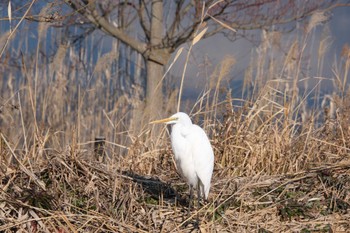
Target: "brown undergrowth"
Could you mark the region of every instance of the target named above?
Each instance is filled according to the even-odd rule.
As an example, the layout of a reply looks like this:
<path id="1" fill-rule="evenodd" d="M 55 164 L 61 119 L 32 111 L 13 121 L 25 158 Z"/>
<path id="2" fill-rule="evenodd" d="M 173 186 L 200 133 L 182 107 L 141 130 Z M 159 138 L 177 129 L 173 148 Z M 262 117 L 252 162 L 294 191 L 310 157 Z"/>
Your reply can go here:
<path id="1" fill-rule="evenodd" d="M 187 216 L 188 194 L 187 186 L 176 173 L 169 141 L 164 129 L 158 139 L 147 143 L 136 140 L 129 146 L 127 155 L 110 154 L 104 162 L 95 161 L 92 147 L 80 148 L 74 142 L 62 150 L 51 148 L 40 149 L 40 144 L 30 147 L 27 152 L 14 149 L 15 145 L 2 134 L 1 143 L 1 193 L 0 197 L 1 231 L 6 232 L 26 231 L 32 232 L 190 232 L 197 229 L 196 216 L 200 219 L 198 231 L 207 232 L 344 232 L 349 228 L 350 188 L 350 165 L 347 130 L 340 127 L 345 124 L 339 118 L 331 125 L 326 125 L 317 129 L 303 128 L 291 138 L 289 127 L 265 123 L 253 128 L 246 124 L 248 119 L 242 120 L 245 110 L 233 111 L 227 106 L 223 120 L 218 121 L 214 120 L 205 127 L 211 132 L 212 142 L 215 152 L 215 168 L 209 202 L 204 204 L 198 209 L 191 209 L 191 216 Z"/>

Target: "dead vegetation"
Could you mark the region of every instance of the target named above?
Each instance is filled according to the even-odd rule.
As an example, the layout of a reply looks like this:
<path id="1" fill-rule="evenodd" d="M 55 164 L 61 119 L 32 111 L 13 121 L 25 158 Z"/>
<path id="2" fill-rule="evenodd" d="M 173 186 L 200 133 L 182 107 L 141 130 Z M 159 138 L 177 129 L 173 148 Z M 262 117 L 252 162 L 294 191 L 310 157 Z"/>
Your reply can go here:
<path id="1" fill-rule="evenodd" d="M 177 175 L 173 165 L 169 146 L 160 151 L 115 158 L 105 163 L 99 163 L 91 159 L 89 152 L 77 149 L 72 145 L 63 151 L 50 150 L 45 152 L 45 157 L 33 163 L 28 158 L 2 167 L 1 189 L 1 231 L 9 232 L 25 231 L 32 232 L 142 232 L 158 231 L 165 232 L 191 232 L 194 228 L 195 218 L 197 210 L 193 210 L 191 218 L 187 217 L 188 192 L 187 187 Z M 228 232 L 344 232 L 349 228 L 349 216 L 350 164 L 348 155 L 327 165 L 325 159 L 312 166 L 309 162 L 297 172 L 287 173 L 281 171 L 290 165 L 274 165 L 282 168 L 269 175 L 265 166 L 257 173 L 260 162 L 251 163 L 248 153 L 247 155 L 230 152 L 232 156 L 232 166 L 223 166 L 224 155 L 218 151 L 226 149 L 216 144 L 216 163 L 209 202 L 198 210 L 201 222 L 199 227 L 201 231 Z M 12 153 L 10 146 L 2 142 L 2 159 Z M 324 154 L 331 150 L 331 146 L 324 145 L 320 142 L 318 154 Z M 250 167 L 255 166 L 255 175 Z M 245 155 L 246 162 L 241 161 Z M 237 151 L 241 147 L 236 144 Z M 42 189 L 39 184 L 44 184 Z M 293 159 L 289 163 L 295 163 Z"/>
<path id="2" fill-rule="evenodd" d="M 106 151 L 110 153 L 105 162 L 96 162 L 91 144 L 85 147 L 74 140 L 63 149 L 45 146 L 55 134 L 49 133 L 36 136 L 36 144 L 27 144 L 27 148 L 22 149 L 2 133 L 1 138 L 1 193 L 0 197 L 1 231 L 6 232 L 28 231 L 32 232 L 191 232 L 197 229 L 195 219 L 198 213 L 200 217 L 199 231 L 204 232 L 345 232 L 349 228 L 350 186 L 349 133 L 346 127 L 348 121 L 345 111 L 335 119 L 316 128 L 310 126 L 293 129 L 293 124 L 284 123 L 285 113 L 281 113 L 279 121 L 271 121 L 270 115 L 261 114 L 257 123 L 250 119 L 252 108 L 244 107 L 236 112 L 227 100 L 222 120 L 204 118 L 206 130 L 210 132 L 215 152 L 215 168 L 210 197 L 210 201 L 197 210 L 192 210 L 192 216 L 187 217 L 188 193 L 187 185 L 180 179 L 175 170 L 168 138 L 164 130 L 157 139 L 149 139 L 150 130 L 145 131 L 144 137 L 134 138 L 125 155 L 116 153 L 112 148 L 112 143 L 107 144 Z M 211 116 L 211 114 L 197 113 L 197 115 Z"/>

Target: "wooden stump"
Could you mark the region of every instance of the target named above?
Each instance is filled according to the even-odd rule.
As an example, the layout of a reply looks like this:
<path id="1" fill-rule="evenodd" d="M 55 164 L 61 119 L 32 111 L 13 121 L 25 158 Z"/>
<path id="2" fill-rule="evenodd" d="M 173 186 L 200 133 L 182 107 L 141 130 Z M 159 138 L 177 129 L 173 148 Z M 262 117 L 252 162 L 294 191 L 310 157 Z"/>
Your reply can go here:
<path id="1" fill-rule="evenodd" d="M 106 158 L 105 145 L 105 137 L 101 136 L 97 136 L 96 138 L 95 136 L 94 151 L 95 159 L 100 162 L 105 162 Z"/>

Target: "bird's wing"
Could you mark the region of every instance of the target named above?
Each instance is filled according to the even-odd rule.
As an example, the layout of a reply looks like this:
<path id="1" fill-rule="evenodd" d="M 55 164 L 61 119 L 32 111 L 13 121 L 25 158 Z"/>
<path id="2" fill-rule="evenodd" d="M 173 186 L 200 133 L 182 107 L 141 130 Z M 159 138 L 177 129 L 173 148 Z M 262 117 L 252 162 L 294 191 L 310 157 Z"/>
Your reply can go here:
<path id="1" fill-rule="evenodd" d="M 188 136 L 192 145 L 192 154 L 194 163 L 194 167 L 197 175 L 204 187 L 204 192 L 207 199 L 207 197 L 209 192 L 211 179 L 213 170 L 214 162 L 214 156 L 213 152 L 212 147 L 208 138 L 203 129 L 196 125 L 193 125 L 193 129 Z"/>

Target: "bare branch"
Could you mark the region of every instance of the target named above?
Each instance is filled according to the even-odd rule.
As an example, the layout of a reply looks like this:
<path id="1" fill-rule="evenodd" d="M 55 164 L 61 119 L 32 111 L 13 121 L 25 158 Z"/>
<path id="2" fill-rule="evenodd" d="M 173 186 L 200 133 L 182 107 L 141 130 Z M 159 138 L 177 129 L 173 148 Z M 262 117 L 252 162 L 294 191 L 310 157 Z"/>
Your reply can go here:
<path id="1" fill-rule="evenodd" d="M 113 36 L 117 38 L 121 41 L 125 43 L 138 52 L 142 54 L 145 54 L 147 50 L 147 46 L 146 44 L 134 39 L 134 38 L 125 33 L 125 31 L 116 27 L 110 23 L 109 23 L 107 19 L 99 15 L 96 9 L 95 5 L 91 4 L 87 5 L 87 7 L 82 7 L 77 5 L 77 4 L 70 0 L 65 0 L 67 4 L 68 4 L 72 7 L 79 13 L 83 15 L 93 23 L 96 27 Z"/>
<path id="2" fill-rule="evenodd" d="M 150 27 L 148 23 L 149 22 L 149 18 L 145 18 L 145 14 L 147 10 L 146 11 L 146 6 L 144 0 L 140 0 L 139 3 L 140 6 L 138 10 L 137 8 L 137 12 L 139 17 L 140 24 L 144 32 L 148 42 L 149 40 L 150 42 Z"/>

